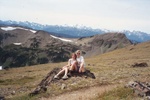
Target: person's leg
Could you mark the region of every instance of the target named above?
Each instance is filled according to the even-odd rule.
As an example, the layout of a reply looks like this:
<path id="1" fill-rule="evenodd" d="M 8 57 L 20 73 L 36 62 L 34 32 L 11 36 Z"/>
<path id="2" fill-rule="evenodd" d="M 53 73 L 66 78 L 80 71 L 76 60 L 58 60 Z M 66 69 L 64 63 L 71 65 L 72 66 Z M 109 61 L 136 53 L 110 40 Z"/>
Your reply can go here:
<path id="1" fill-rule="evenodd" d="M 67 76 L 68 72 L 68 68 L 63 69 L 65 70 L 65 72 L 64 76 Z"/>
<path id="2" fill-rule="evenodd" d="M 84 64 L 82 63 L 80 64 L 79 73 L 85 72 Z"/>
<path id="3" fill-rule="evenodd" d="M 64 66 L 63 67 L 62 69 L 68 68 L 68 65 Z"/>
<path id="4" fill-rule="evenodd" d="M 64 68 L 60 71 L 58 71 L 60 72 L 53 77 L 55 78 L 60 78 L 58 76 L 63 73 L 64 73 L 65 69 Z"/>
<path id="5" fill-rule="evenodd" d="M 77 71 L 77 62 L 75 62 L 70 66 L 69 70 L 72 71 Z"/>
<path id="6" fill-rule="evenodd" d="M 74 62 L 69 68 L 68 76 L 72 76 L 73 71 L 77 71 L 78 70 L 77 67 L 77 62 Z"/>
<path id="7" fill-rule="evenodd" d="M 68 68 L 67 64 L 66 67 L 65 65 L 62 69 L 57 75 L 58 77 L 60 74 L 64 74 L 62 73 L 64 72 L 66 68 Z"/>
<path id="8" fill-rule="evenodd" d="M 64 68 L 65 72 L 64 77 L 63 75 L 62 79 L 68 79 L 68 75 L 67 77 L 68 72 L 68 68 Z"/>

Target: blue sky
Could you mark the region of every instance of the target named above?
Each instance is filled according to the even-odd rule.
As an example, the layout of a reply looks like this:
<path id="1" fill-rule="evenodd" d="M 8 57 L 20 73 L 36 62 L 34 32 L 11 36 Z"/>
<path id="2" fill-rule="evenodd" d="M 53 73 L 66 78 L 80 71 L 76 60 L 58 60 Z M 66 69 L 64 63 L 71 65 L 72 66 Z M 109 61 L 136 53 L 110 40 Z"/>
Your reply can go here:
<path id="1" fill-rule="evenodd" d="M 118 31 L 124 30 L 128 30 L 133 31 L 133 30 L 146 32 L 150 34 L 150 0 L 0 0 L 0 20 L 7 20 L 22 21 L 37 22 L 35 23 L 54 25 L 68 25 L 72 26 L 77 24 L 82 26 L 82 25 L 94 28 L 106 29 Z"/>

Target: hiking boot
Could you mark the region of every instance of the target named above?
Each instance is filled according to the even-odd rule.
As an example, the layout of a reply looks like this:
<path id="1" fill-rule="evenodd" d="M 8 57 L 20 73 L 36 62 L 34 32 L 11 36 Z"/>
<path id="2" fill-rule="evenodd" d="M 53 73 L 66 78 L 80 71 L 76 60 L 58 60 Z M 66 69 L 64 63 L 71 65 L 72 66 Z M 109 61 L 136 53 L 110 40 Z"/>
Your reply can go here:
<path id="1" fill-rule="evenodd" d="M 56 75 L 55 74 L 54 79 L 58 79 L 60 78 Z"/>
<path id="2" fill-rule="evenodd" d="M 67 75 L 70 77 L 72 76 L 71 72 L 69 71 Z"/>
<path id="3" fill-rule="evenodd" d="M 68 75 L 67 77 L 66 75 L 61 78 L 64 80 L 68 79 Z"/>
<path id="4" fill-rule="evenodd" d="M 86 75 L 86 72 L 82 72 L 83 75 Z"/>

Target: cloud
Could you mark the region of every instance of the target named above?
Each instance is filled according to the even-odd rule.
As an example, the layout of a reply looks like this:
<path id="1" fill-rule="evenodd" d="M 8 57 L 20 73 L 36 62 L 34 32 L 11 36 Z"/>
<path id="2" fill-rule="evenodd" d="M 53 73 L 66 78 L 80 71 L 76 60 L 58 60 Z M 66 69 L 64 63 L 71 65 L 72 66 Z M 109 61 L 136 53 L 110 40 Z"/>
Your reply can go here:
<path id="1" fill-rule="evenodd" d="M 150 20 L 150 9 L 150 5 L 149 7 L 150 1 L 148 0 L 97 0 L 1 0 L 0 3 L 0 19 L 5 20 L 27 21 L 36 22 L 43 24 L 50 24 L 54 25 L 55 24 L 62 25 L 66 24 L 71 25 L 76 25 L 76 24 L 95 27 L 96 28 L 105 28 L 117 30 L 127 29 L 134 30 L 138 30 L 145 31 L 150 33 L 150 29 L 148 28 Z"/>

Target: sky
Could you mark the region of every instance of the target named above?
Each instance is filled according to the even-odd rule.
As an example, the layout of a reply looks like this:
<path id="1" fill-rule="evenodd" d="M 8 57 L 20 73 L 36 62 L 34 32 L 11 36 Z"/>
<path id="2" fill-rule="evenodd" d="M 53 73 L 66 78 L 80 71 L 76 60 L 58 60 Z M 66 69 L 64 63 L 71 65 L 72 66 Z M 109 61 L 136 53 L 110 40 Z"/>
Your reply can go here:
<path id="1" fill-rule="evenodd" d="M 26 21 L 33 22 L 41 24 L 56 25 L 63 25 L 76 26 L 74 25 L 85 26 L 95 28 L 112 30 L 117 31 L 127 30 L 134 31 L 132 30 L 145 32 L 150 34 L 150 0 L 0 0 L 0 20 L 4 20 L 4 21 L 8 20 L 19 21 Z"/>

